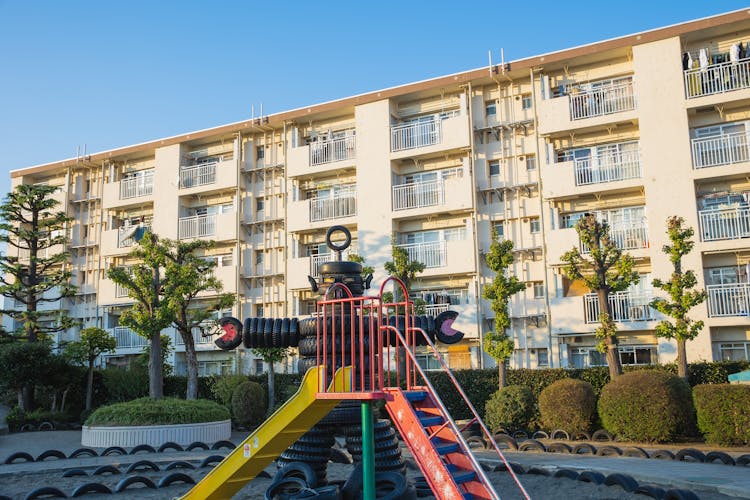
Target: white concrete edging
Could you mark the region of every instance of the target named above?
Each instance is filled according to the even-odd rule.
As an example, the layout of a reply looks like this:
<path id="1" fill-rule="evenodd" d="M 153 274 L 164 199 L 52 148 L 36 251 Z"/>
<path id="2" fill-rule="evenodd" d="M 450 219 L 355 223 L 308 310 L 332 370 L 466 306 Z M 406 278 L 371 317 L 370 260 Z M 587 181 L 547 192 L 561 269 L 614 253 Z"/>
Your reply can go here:
<path id="1" fill-rule="evenodd" d="M 143 426 L 83 426 L 81 442 L 83 446 L 94 447 L 108 447 L 112 446 L 131 447 L 143 444 L 158 447 L 167 442 L 174 442 L 181 445 L 188 445 L 197 441 L 208 443 L 212 443 L 222 440 L 228 440 L 231 436 L 231 420 L 186 424 Z"/>

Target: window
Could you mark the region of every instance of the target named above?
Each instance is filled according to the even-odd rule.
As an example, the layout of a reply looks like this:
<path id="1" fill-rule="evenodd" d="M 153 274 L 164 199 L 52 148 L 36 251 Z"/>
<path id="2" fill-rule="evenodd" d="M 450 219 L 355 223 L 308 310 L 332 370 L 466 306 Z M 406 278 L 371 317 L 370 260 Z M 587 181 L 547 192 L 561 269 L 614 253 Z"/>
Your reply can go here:
<path id="1" fill-rule="evenodd" d="M 721 361 L 737 361 L 750 360 L 750 342 L 736 342 L 732 343 L 723 343 L 719 344 L 719 357 Z"/>
<path id="2" fill-rule="evenodd" d="M 263 146 L 258 146 L 256 150 L 257 154 L 257 159 L 259 160 L 264 159 L 265 155 L 265 147 Z"/>
<path id="3" fill-rule="evenodd" d="M 229 204 L 224 204 L 220 205 L 218 209 L 218 213 L 223 214 L 229 214 L 234 212 L 234 204 L 232 203 L 227 203 Z"/>
<path id="4" fill-rule="evenodd" d="M 544 298 L 544 283 L 542 282 L 533 282 L 533 289 L 534 297 L 535 299 Z"/>
<path id="5" fill-rule="evenodd" d="M 499 160 L 493 160 L 488 163 L 489 173 L 490 176 L 499 176 L 500 174 L 500 164 Z"/>
<path id="6" fill-rule="evenodd" d="M 537 354 L 538 366 L 549 366 L 549 362 L 548 349 L 544 348 L 537 348 Z"/>
<path id="7" fill-rule="evenodd" d="M 418 364 L 425 370 L 442 370 L 442 367 L 437 359 L 431 354 L 416 354 L 415 356 Z M 440 353 L 446 363 L 448 363 L 449 355 L 448 353 Z"/>
<path id="8" fill-rule="evenodd" d="M 259 212 L 264 210 L 264 201 L 266 201 L 262 198 L 260 198 L 256 200 L 256 211 L 258 211 Z"/>
<path id="9" fill-rule="evenodd" d="M 528 109 L 532 108 L 532 98 L 530 95 L 526 95 L 522 97 L 522 109 Z"/>
<path id="10" fill-rule="evenodd" d="M 651 365 L 656 354 L 655 348 L 648 346 L 620 346 L 619 351 L 621 364 L 626 365 Z"/>
<path id="11" fill-rule="evenodd" d="M 255 310 L 256 308 L 256 317 L 260 318 L 264 317 L 264 306 L 262 305 L 256 305 Z"/>
<path id="12" fill-rule="evenodd" d="M 264 371 L 264 361 L 261 359 L 255 359 L 254 362 L 255 373 L 258 374 L 262 374 Z"/>
<path id="13" fill-rule="evenodd" d="M 264 261 L 264 252 L 262 251 L 256 251 L 256 260 L 255 258 L 256 265 L 262 265 Z"/>
<path id="14" fill-rule="evenodd" d="M 529 224 L 530 222 L 530 231 L 532 234 L 539 233 L 541 229 L 540 226 L 540 219 L 538 218 L 531 218 Z"/>
<path id="15" fill-rule="evenodd" d="M 605 355 L 599 352 L 594 347 L 587 347 L 583 348 L 570 348 L 570 366 L 576 368 L 584 368 L 594 366 L 602 366 L 606 365 L 606 360 Z"/>
<path id="16" fill-rule="evenodd" d="M 504 221 L 500 221 L 493 224 L 493 228 L 497 234 L 499 239 L 503 239 L 504 237 Z"/>
<path id="17" fill-rule="evenodd" d="M 487 117 L 494 116 L 496 115 L 496 103 L 493 101 L 489 101 L 485 103 L 485 113 Z"/>
<path id="18" fill-rule="evenodd" d="M 530 171 L 532 170 L 536 170 L 537 166 L 536 157 L 534 156 L 527 156 L 526 159 L 526 169 Z"/>

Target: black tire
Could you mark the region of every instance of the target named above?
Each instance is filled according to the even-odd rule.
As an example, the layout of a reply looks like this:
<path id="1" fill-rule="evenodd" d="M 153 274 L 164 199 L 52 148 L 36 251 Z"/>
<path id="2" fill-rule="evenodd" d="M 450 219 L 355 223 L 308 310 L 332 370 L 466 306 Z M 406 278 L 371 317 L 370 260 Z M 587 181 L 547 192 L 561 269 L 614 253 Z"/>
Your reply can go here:
<path id="1" fill-rule="evenodd" d="M 587 454 L 596 455 L 597 448 L 590 444 L 586 443 L 579 443 L 573 447 L 572 454 Z"/>
<path id="2" fill-rule="evenodd" d="M 608 486 L 616 485 L 622 487 L 625 491 L 630 492 L 634 491 L 638 488 L 638 484 L 636 480 L 632 477 L 628 475 L 619 473 L 613 473 L 608 475 L 605 479 L 604 484 Z"/>
<path id="3" fill-rule="evenodd" d="M 664 496 L 664 500 L 699 500 L 699 498 L 696 494 L 691 491 L 683 489 L 678 489 L 677 488 L 673 489 L 667 490 Z"/>
<path id="4" fill-rule="evenodd" d="M 376 472 L 375 477 L 375 487 L 379 494 L 376 494 L 376 498 L 383 500 L 399 500 L 403 498 L 407 491 L 407 484 L 406 479 L 403 475 L 393 472 Z"/>
<path id="5" fill-rule="evenodd" d="M 522 430 L 518 430 L 513 433 L 513 439 L 514 437 L 517 441 L 521 441 L 529 439 L 529 437 L 528 433 Z"/>
<path id="6" fill-rule="evenodd" d="M 298 373 L 304 374 L 311 368 L 317 365 L 317 357 L 301 357 L 298 361 Z"/>
<path id="7" fill-rule="evenodd" d="M 34 462 L 34 458 L 28 453 L 24 452 L 16 452 L 7 457 L 4 462 L 6 464 L 11 464 L 20 459 L 24 462 Z"/>
<path id="8" fill-rule="evenodd" d="M 133 472 L 145 470 L 149 470 L 157 472 L 161 470 L 158 465 L 151 461 L 145 460 L 141 460 L 131 464 L 126 470 L 126 474 L 129 474 Z"/>
<path id="9" fill-rule="evenodd" d="M 311 465 L 305 462 L 291 462 L 286 464 L 278 470 L 274 479 L 275 480 L 294 477 L 303 480 L 305 485 L 310 488 L 315 488 L 318 484 L 318 480 L 315 471 Z"/>
<path id="10" fill-rule="evenodd" d="M 508 470 L 508 466 L 516 474 L 525 474 L 525 469 L 519 464 L 515 462 L 508 462 L 507 466 L 503 463 L 496 465 L 493 469 L 493 471 L 498 472 L 504 472 Z"/>
<path id="11" fill-rule="evenodd" d="M 736 465 L 735 460 L 731 456 L 724 452 L 718 451 L 711 451 L 705 455 L 704 463 L 713 463 L 718 461 L 726 465 Z"/>
<path id="12" fill-rule="evenodd" d="M 336 448 L 329 448 L 329 459 L 332 463 L 349 464 L 353 463 L 352 456 L 343 450 Z"/>
<path id="13" fill-rule="evenodd" d="M 549 435 L 546 432 L 542 431 L 537 431 L 532 434 L 532 439 L 538 439 L 536 440 L 543 439 L 549 439 Z"/>
<path id="14" fill-rule="evenodd" d="M 263 323 L 263 318 L 253 318 L 251 325 L 252 330 L 250 336 L 249 335 L 251 346 L 252 348 L 256 348 L 260 347 L 259 340 L 259 330 L 262 331 Z"/>
<path id="15" fill-rule="evenodd" d="M 283 318 L 282 321 L 280 335 L 281 347 L 290 347 L 290 339 L 289 332 L 290 318 Z"/>
<path id="16" fill-rule="evenodd" d="M 553 453 L 557 453 L 570 454 L 572 451 L 572 447 L 565 443 L 559 442 L 554 442 L 547 445 L 547 452 Z"/>
<path id="17" fill-rule="evenodd" d="M 328 458 L 324 456 L 317 455 L 313 455 L 302 453 L 287 449 L 281 453 L 279 457 L 282 461 L 286 463 L 293 462 L 303 462 L 311 464 L 324 464 L 328 462 Z"/>
<path id="18" fill-rule="evenodd" d="M 110 464 L 106 464 L 98 467 L 92 472 L 92 476 L 102 475 L 106 474 L 117 475 L 121 474 L 121 471 L 116 467 Z"/>
<path id="19" fill-rule="evenodd" d="M 583 431 L 582 431 L 574 433 L 571 437 L 575 441 L 591 441 L 592 439 L 591 434 L 587 432 Z"/>
<path id="20" fill-rule="evenodd" d="M 395 439 L 397 440 L 396 434 L 394 429 L 390 427 L 386 428 L 378 429 L 374 431 L 374 439 L 375 443 L 382 441 L 386 441 L 390 442 Z M 362 439 L 361 435 L 355 434 L 346 435 L 346 442 L 347 448 L 354 446 L 361 449 L 361 445 Z M 357 430 L 361 433 L 361 428 L 357 425 Z"/>
<path id="21" fill-rule="evenodd" d="M 156 450 L 151 446 L 147 444 L 142 444 L 136 446 L 130 450 L 130 455 L 134 455 L 138 453 L 139 452 L 144 451 L 150 453 L 156 453 Z"/>
<path id="22" fill-rule="evenodd" d="M 298 318 L 291 318 L 289 328 L 289 342 L 290 347 L 297 347 L 300 337 L 298 326 Z"/>
<path id="23" fill-rule="evenodd" d="M 656 450 L 651 453 L 650 458 L 660 460 L 673 460 L 675 457 L 673 453 L 671 451 L 667 450 L 663 450 L 659 449 L 661 450 Z"/>
<path id="24" fill-rule="evenodd" d="M 159 453 L 165 452 L 167 450 L 171 449 L 180 452 L 184 451 L 184 448 L 180 445 L 176 443 L 172 442 L 166 442 L 159 447 L 158 450 Z"/>
<path id="25" fill-rule="evenodd" d="M 706 459 L 705 454 L 699 450 L 691 448 L 686 448 L 678 451 L 675 455 L 673 460 L 680 461 L 693 462 L 704 463 Z"/>
<path id="26" fill-rule="evenodd" d="M 535 451 L 546 452 L 546 448 L 544 444 L 537 440 L 533 439 L 527 439 L 519 444 L 518 451 Z"/>
<path id="27" fill-rule="evenodd" d="M 55 430 L 55 425 L 53 422 L 45 421 L 39 425 L 38 430 L 41 431 L 51 431 Z"/>
<path id="28" fill-rule="evenodd" d="M 86 476 L 88 475 L 86 471 L 82 469 L 78 468 L 73 468 L 75 469 L 70 469 L 65 471 L 62 475 L 63 478 L 74 477 Z"/>
<path id="29" fill-rule="evenodd" d="M 351 500 L 356 498 L 362 492 L 363 476 L 363 464 L 358 462 L 340 490 L 344 499 Z"/>
<path id="30" fill-rule="evenodd" d="M 206 451 L 210 449 L 210 447 L 205 443 L 198 441 L 197 441 L 188 445 L 185 449 L 187 451 L 192 451 L 196 449 L 206 450 Z"/>
<path id="31" fill-rule="evenodd" d="M 180 482 L 187 484 L 195 484 L 195 480 L 191 477 L 184 473 L 180 472 L 175 472 L 161 478 L 156 486 L 159 488 L 167 487 L 175 483 Z"/>
<path id="32" fill-rule="evenodd" d="M 735 462 L 737 466 L 746 466 L 750 465 L 750 454 L 743 454 L 736 458 Z"/>
<path id="33" fill-rule="evenodd" d="M 283 324 L 283 319 L 279 318 L 276 318 L 273 323 L 272 336 L 272 344 L 274 348 L 279 348 L 283 347 L 281 333 L 282 328 Z"/>
<path id="34" fill-rule="evenodd" d="M 557 439 L 569 441 L 570 440 L 570 436 L 568 432 L 562 429 L 554 429 L 550 434 L 550 439 L 555 440 Z"/>
<path id="35" fill-rule="evenodd" d="M 112 494 L 112 490 L 104 484 L 98 483 L 86 483 L 75 488 L 71 493 L 71 497 L 79 497 L 91 493 Z"/>
<path id="36" fill-rule="evenodd" d="M 125 449 L 121 447 L 117 446 L 112 446 L 107 448 L 102 452 L 100 456 L 121 455 L 127 455 L 127 453 Z"/>
<path id="37" fill-rule="evenodd" d="M 196 466 L 186 461 L 182 460 L 178 460 L 170 463 L 166 466 L 164 470 L 183 469 L 187 469 L 192 470 L 196 468 Z"/>
<path id="38" fill-rule="evenodd" d="M 298 346 L 299 354 L 301 356 L 317 356 L 317 339 L 314 337 L 306 337 L 299 340 Z"/>
<path id="39" fill-rule="evenodd" d="M 452 328 L 452 324 L 459 314 L 451 310 L 440 313 L 435 319 L 435 334 L 438 341 L 448 345 L 455 344 L 461 341 L 464 337 L 463 333 Z"/>
<path id="40" fill-rule="evenodd" d="M 558 469 L 553 473 L 553 477 L 558 478 L 565 478 L 573 480 L 578 480 L 579 473 L 573 470 L 569 469 Z"/>
<path id="41" fill-rule="evenodd" d="M 97 457 L 98 453 L 94 450 L 90 448 L 78 448 L 69 455 L 69 458 L 77 458 L 82 456 Z"/>
<path id="42" fill-rule="evenodd" d="M 298 329 L 300 337 L 301 338 L 309 337 L 313 336 L 317 336 L 317 317 L 310 317 L 298 321 Z"/>
<path id="43" fill-rule="evenodd" d="M 514 438 L 509 435 L 505 433 L 496 433 L 492 436 L 496 444 L 504 443 L 509 449 L 514 451 L 518 450 L 518 442 Z"/>
<path id="44" fill-rule="evenodd" d="M 253 333 L 252 323 L 254 318 L 249 318 L 249 317 L 244 320 L 243 327 L 243 336 L 242 334 L 243 342 L 243 346 L 246 348 L 252 348 L 252 331 Z"/>
<path id="45" fill-rule="evenodd" d="M 230 441 L 224 440 L 222 440 L 215 443 L 211 446 L 211 450 L 218 450 L 224 448 L 228 448 L 226 449 L 232 450 L 237 447 L 236 446 L 236 445 Z"/>
<path id="46" fill-rule="evenodd" d="M 140 484 L 150 489 L 156 489 L 156 486 L 151 479 L 143 476 L 131 476 L 123 479 L 119 481 L 116 485 L 114 489 L 114 493 L 119 493 L 126 490 L 130 485 L 135 484 Z"/>
<path id="47" fill-rule="evenodd" d="M 27 494 L 24 498 L 24 500 L 32 500 L 36 499 L 40 497 L 50 497 L 50 496 L 58 498 L 68 498 L 67 495 L 60 490 L 53 487 L 46 486 L 44 487 L 36 488 Z"/>
<path id="48" fill-rule="evenodd" d="M 303 478 L 290 476 L 292 477 L 283 477 L 271 483 L 266 490 L 264 498 L 267 500 L 272 500 L 276 498 L 288 498 L 286 499 L 296 498 L 296 495 L 309 487 Z"/>
<path id="49" fill-rule="evenodd" d="M 660 500 L 664 498 L 665 494 L 666 493 L 664 489 L 658 486 L 650 484 L 644 484 L 646 485 L 641 485 L 633 492 L 638 495 L 643 495 L 651 498 Z"/>
<path id="50" fill-rule="evenodd" d="M 627 457 L 638 458 L 642 458 L 646 459 L 650 458 L 649 454 L 641 447 L 634 446 L 632 447 L 627 447 L 622 450 L 623 456 Z"/>
<path id="51" fill-rule="evenodd" d="M 590 438 L 594 441 L 603 442 L 610 442 L 615 440 L 611 433 L 603 429 L 599 429 L 592 434 Z"/>
<path id="52" fill-rule="evenodd" d="M 273 333 L 275 320 L 272 318 L 266 318 L 264 324 L 263 337 L 262 335 L 263 341 L 263 347 L 270 348 L 274 347 L 273 337 Z"/>
<path id="53" fill-rule="evenodd" d="M 580 473 L 579 474 L 577 479 L 578 481 L 591 483 L 599 485 L 604 483 L 605 479 L 605 475 L 595 471 L 587 470 Z"/>
<path id="54" fill-rule="evenodd" d="M 527 468 L 526 474 L 533 475 L 540 475 L 547 476 L 547 477 L 551 476 L 551 472 L 547 469 L 540 467 L 533 466 L 528 469 Z"/>
<path id="55" fill-rule="evenodd" d="M 207 467 L 208 466 L 212 466 L 222 461 L 225 457 L 221 455 L 210 455 L 202 460 L 199 465 L 199 468 Z"/>
<path id="56" fill-rule="evenodd" d="M 238 319 L 231 317 L 225 317 L 218 320 L 218 325 L 224 332 L 221 336 L 214 341 L 216 346 L 223 350 L 231 350 L 239 346 L 243 340 L 242 335 L 243 325 Z"/>
<path id="57" fill-rule="evenodd" d="M 598 448 L 596 452 L 596 456 L 622 456 L 623 453 L 621 449 L 615 446 L 609 445 L 605 445 Z"/>
<path id="58" fill-rule="evenodd" d="M 37 462 L 41 462 L 48 458 L 52 457 L 56 459 L 67 459 L 65 453 L 55 449 L 50 449 L 52 450 L 47 450 L 40 454 L 36 459 Z"/>
<path id="59" fill-rule="evenodd" d="M 465 440 L 468 445 L 470 449 L 474 449 L 474 448 L 482 450 L 488 450 L 488 444 L 482 437 L 478 436 L 471 436 Z"/>

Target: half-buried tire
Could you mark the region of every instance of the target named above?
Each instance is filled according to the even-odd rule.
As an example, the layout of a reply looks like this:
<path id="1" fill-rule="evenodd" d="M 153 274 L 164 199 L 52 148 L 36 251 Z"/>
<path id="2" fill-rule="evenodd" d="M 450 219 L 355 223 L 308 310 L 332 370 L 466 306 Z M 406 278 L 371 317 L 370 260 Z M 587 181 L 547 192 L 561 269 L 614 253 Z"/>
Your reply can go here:
<path id="1" fill-rule="evenodd" d="M 464 335 L 463 333 L 452 328 L 452 324 L 458 316 L 457 312 L 449 310 L 441 313 L 435 318 L 435 334 L 438 341 L 445 344 L 453 344 L 457 343 L 463 339 Z"/>
<path id="2" fill-rule="evenodd" d="M 239 346 L 242 341 L 242 335 L 243 325 L 238 319 L 231 317 L 220 318 L 218 323 L 220 328 L 224 332 L 220 337 L 215 340 L 215 344 L 222 350 L 231 350 Z"/>

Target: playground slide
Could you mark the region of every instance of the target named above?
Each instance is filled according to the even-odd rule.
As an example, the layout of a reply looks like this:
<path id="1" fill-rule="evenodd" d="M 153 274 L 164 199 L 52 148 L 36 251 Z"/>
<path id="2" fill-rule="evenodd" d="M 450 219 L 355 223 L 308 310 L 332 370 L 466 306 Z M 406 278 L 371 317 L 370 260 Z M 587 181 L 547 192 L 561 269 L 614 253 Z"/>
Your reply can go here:
<path id="1" fill-rule="evenodd" d="M 180 498 L 184 500 L 229 499 L 264 469 L 277 457 L 334 408 L 340 401 L 336 399 L 315 399 L 319 389 L 319 382 L 326 372 L 323 365 L 308 369 L 297 393 L 282 406 L 188 492 Z M 351 366 L 337 370 L 328 392 L 350 392 Z"/>

